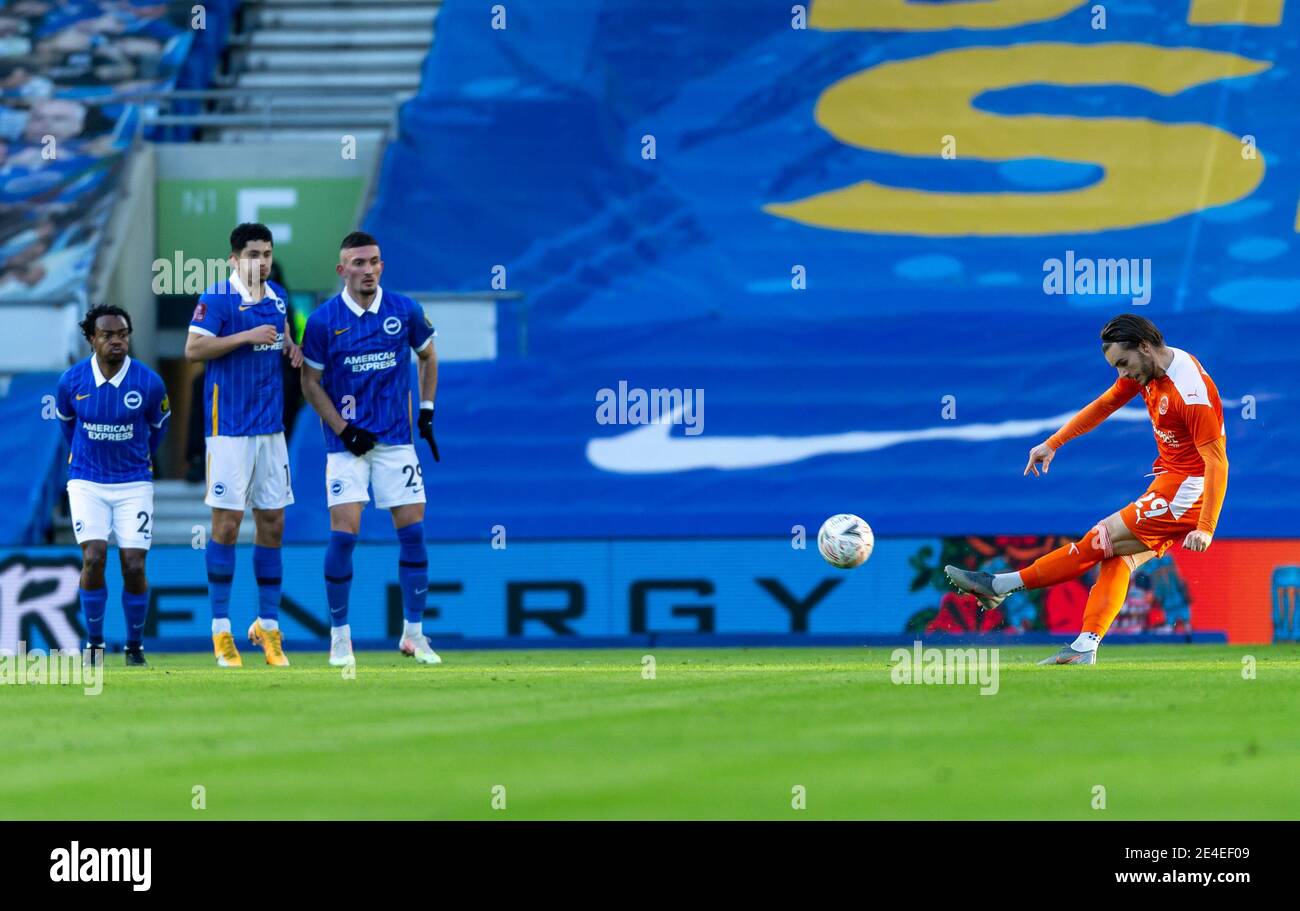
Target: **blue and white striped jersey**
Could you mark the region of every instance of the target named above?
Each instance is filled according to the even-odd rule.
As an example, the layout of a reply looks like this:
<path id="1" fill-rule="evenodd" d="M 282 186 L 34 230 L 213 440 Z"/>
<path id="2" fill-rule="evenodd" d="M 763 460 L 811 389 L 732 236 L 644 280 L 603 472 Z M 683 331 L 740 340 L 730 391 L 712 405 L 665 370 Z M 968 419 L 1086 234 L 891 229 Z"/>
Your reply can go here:
<path id="1" fill-rule="evenodd" d="M 169 400 L 162 378 L 151 369 L 127 356 L 122 366 L 111 379 L 105 379 L 94 355 L 70 367 L 59 379 L 56 396 L 56 415 L 63 422 L 75 422 L 71 443 L 69 478 L 102 483 L 121 483 L 152 480 L 150 435 L 156 440 L 170 416 Z"/>
<path id="2" fill-rule="evenodd" d="M 412 411 L 419 403 L 413 401 L 409 349 L 423 350 L 437 334 L 420 305 L 410 298 L 378 288 L 372 306 L 366 311 L 346 291 L 327 300 L 308 317 L 303 337 L 303 361 L 322 372 L 322 386 L 345 419 L 376 434 L 381 444 L 412 444 Z M 346 449 L 338 435 L 322 423 L 327 452 L 340 452 Z"/>
<path id="3" fill-rule="evenodd" d="M 283 431 L 282 358 L 287 307 L 285 290 L 269 281 L 264 282 L 266 297 L 255 302 L 237 273 L 232 273 L 231 278 L 208 289 L 199 299 L 189 327 L 189 332 L 218 337 L 233 335 L 263 325 L 272 325 L 277 331 L 277 339 L 272 345 L 246 345 L 206 362 L 204 386 L 205 436 L 249 436 Z"/>

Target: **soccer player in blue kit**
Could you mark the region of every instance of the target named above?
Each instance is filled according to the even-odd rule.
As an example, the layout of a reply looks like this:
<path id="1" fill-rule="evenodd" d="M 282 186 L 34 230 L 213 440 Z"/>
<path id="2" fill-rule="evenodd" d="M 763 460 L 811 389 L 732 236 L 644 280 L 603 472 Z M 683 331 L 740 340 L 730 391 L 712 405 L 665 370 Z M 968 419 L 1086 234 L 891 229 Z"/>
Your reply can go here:
<path id="1" fill-rule="evenodd" d="M 357 542 L 363 505 L 369 500 L 367 487 L 373 487 L 377 507 L 390 510 L 399 543 L 399 573 L 405 620 L 398 650 L 424 664 L 441 663 L 422 630 L 428 580 L 427 557 L 423 528 L 425 496 L 422 474 L 415 450 L 412 420 L 413 405 L 408 352 L 414 350 L 419 360 L 419 434 L 429 443 L 436 462 L 440 458 L 433 432 L 434 401 L 437 383 L 437 361 L 433 342 L 436 332 L 418 302 L 382 289 L 378 283 L 384 268 L 376 239 L 359 230 L 343 238 L 337 272 L 344 282 L 344 290 L 321 305 L 309 316 L 303 337 L 301 383 L 305 398 L 321 418 L 327 451 L 326 482 L 331 532 L 323 566 L 332 627 L 329 663 L 335 667 L 355 664 L 348 615 L 353 551 Z"/>
<path id="2" fill-rule="evenodd" d="M 84 555 L 79 595 L 88 633 L 88 660 L 102 662 L 107 591 L 104 576 L 109 533 L 113 534 L 118 544 L 123 586 L 121 598 L 127 624 L 126 665 L 146 666 L 142 638 L 149 598 L 144 565 L 151 541 L 153 510 L 152 458 L 170 416 L 168 396 L 160 375 L 127 354 L 132 326 L 129 315 L 119 307 L 102 305 L 91 308 L 79 326 L 93 349 L 91 357 L 73 365 L 59 377 L 55 407 L 62 431 L 71 448 L 67 488 L 75 538 Z"/>
<path id="3" fill-rule="evenodd" d="M 258 590 L 258 615 L 248 630 L 249 641 L 263 649 L 267 665 L 288 666 L 278 622 L 282 580 L 281 547 L 285 507 L 294 502 L 284 429 L 281 357 L 288 356 L 293 367 L 301 366 L 301 354 L 288 328 L 286 292 L 268 279 L 272 262 L 272 234 L 264 224 L 243 223 L 230 233 L 230 276 L 206 290 L 199 299 L 190 324 L 184 353 L 190 361 L 205 361 L 204 397 L 207 468 L 205 504 L 212 508 L 212 526 L 205 557 L 211 606 L 213 649 L 219 667 L 243 667 L 228 617 L 235 566 L 235 546 L 246 507 L 251 506 L 256 527 L 252 563 Z"/>

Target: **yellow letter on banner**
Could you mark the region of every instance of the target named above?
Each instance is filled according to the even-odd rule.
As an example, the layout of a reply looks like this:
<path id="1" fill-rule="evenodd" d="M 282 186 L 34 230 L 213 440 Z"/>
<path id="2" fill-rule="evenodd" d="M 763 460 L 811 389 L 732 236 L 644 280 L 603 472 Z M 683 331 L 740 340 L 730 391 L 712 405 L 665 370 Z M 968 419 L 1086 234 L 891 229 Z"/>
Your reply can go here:
<path id="1" fill-rule="evenodd" d="M 1192 0 L 1188 20 L 1191 25 L 1240 25 L 1269 27 L 1280 25 L 1283 18 L 1284 0 Z"/>
<path id="2" fill-rule="evenodd" d="M 947 166 L 936 156 L 937 138 L 951 133 L 961 145 L 962 158 L 998 161 L 1038 158 L 1100 165 L 1106 173 L 1098 183 L 1076 190 L 1025 193 L 935 192 L 885 186 L 869 180 L 795 201 L 766 205 L 763 211 L 809 225 L 849 231 L 930 236 L 1021 236 L 1094 232 L 1152 224 L 1244 198 L 1261 182 L 1265 167 L 1262 153 L 1252 160 L 1241 157 L 1239 137 L 1202 123 L 1163 123 L 1140 117 L 1092 117 L 990 114 L 974 109 L 973 98 L 988 91 L 1032 84 L 1075 86 L 1120 85 L 1142 87 L 1166 96 L 1216 80 L 1262 72 L 1272 64 L 1216 51 L 1122 43 L 1082 45 L 1039 43 L 1000 48 L 975 46 L 881 64 L 838 81 L 823 93 L 814 109 L 817 123 L 845 144 L 883 152 L 933 159 L 935 167 Z"/>
<path id="3" fill-rule="evenodd" d="M 1083 5 L 1089 0 L 970 0 L 958 3 L 918 3 L 907 0 L 816 0 L 808 22 L 813 28 L 827 30 L 891 30 L 918 31 L 963 28 L 987 30 L 1009 28 L 1056 19 Z"/>

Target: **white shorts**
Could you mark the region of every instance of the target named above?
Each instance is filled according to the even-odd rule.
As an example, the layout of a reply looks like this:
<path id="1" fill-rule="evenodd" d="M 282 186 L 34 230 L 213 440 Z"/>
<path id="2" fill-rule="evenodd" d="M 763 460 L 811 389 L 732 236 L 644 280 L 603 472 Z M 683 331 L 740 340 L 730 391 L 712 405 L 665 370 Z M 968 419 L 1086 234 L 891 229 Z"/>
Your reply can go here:
<path id="1" fill-rule="evenodd" d="M 104 484 L 83 480 L 68 480 L 67 488 L 75 538 L 79 545 L 87 541 L 100 540 L 108 541 L 111 531 L 119 548 L 150 549 L 153 525 L 154 485 L 149 481 Z"/>
<path id="2" fill-rule="evenodd" d="M 341 504 L 357 502 L 364 503 L 369 501 L 367 487 L 373 485 L 376 507 L 387 509 L 409 504 L 426 502 L 422 474 L 413 444 L 389 445 L 381 443 L 365 455 L 359 457 L 348 451 L 328 453 L 326 468 L 327 500 L 330 508 Z"/>
<path id="3" fill-rule="evenodd" d="M 207 485 L 206 506 L 243 512 L 250 505 L 253 509 L 278 509 L 293 504 L 289 463 L 284 433 L 278 433 L 248 436 L 216 436 L 206 438 L 207 452 L 206 478 Z"/>

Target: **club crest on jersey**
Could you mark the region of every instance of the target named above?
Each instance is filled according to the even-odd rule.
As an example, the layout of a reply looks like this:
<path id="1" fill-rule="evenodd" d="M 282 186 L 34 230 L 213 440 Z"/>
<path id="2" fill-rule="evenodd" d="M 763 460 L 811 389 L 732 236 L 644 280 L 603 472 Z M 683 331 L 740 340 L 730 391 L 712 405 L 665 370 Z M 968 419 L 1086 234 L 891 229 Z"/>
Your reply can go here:
<path id="1" fill-rule="evenodd" d="M 277 299 L 276 302 L 276 307 L 279 313 L 284 314 L 286 313 L 286 305 L 283 300 Z"/>
<path id="2" fill-rule="evenodd" d="M 140 407 L 143 401 L 142 396 L 137 390 L 131 390 L 124 395 L 123 402 L 127 408 L 134 409 Z"/>
<path id="3" fill-rule="evenodd" d="M 84 530 L 84 522 L 81 520 L 76 520 L 74 524 L 74 528 L 75 532 L 80 533 Z"/>
<path id="4" fill-rule="evenodd" d="M 1162 415 L 1166 414 L 1168 410 L 1168 395 L 1162 395 L 1159 400 L 1158 407 L 1158 413 Z"/>
<path id="5" fill-rule="evenodd" d="M 212 491 L 214 495 L 219 497 L 224 495 L 226 491 L 226 487 L 223 482 L 218 482 L 213 485 Z"/>
<path id="6" fill-rule="evenodd" d="M 395 316 L 384 319 L 383 328 L 386 333 L 390 335 L 397 335 L 401 329 L 401 320 Z"/>
<path id="7" fill-rule="evenodd" d="M 331 483 L 330 488 L 332 495 L 336 496 L 340 495 L 343 489 L 343 484 L 341 480 L 336 480 Z"/>

